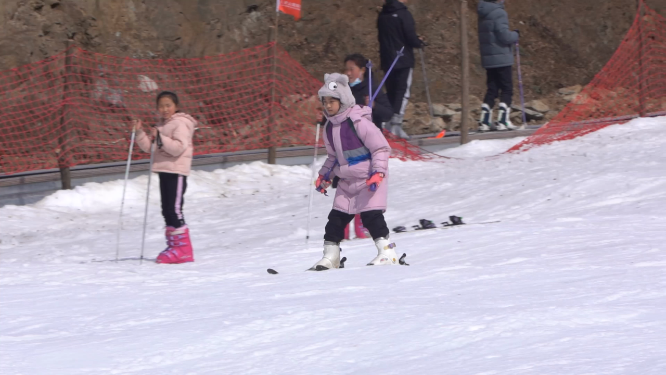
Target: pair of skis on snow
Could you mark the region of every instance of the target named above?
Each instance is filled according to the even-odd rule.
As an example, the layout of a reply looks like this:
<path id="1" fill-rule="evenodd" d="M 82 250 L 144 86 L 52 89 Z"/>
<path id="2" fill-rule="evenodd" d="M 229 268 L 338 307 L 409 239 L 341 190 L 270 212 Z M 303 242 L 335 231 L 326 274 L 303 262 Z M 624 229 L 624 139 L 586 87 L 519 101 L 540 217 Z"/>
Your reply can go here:
<path id="1" fill-rule="evenodd" d="M 412 226 L 412 229 L 408 229 L 404 226 L 399 226 L 392 229 L 395 234 L 417 231 L 419 230 L 438 229 L 448 229 L 462 226 L 471 225 L 478 225 L 498 223 L 501 221 L 492 221 L 482 222 L 467 224 L 461 220 L 464 218 L 453 215 L 449 217 L 450 222 L 448 221 L 442 222 L 440 227 L 431 220 L 423 219 L 419 220 L 419 225 Z"/>
<path id="2" fill-rule="evenodd" d="M 393 228 L 393 232 L 397 234 L 421 230 L 440 229 L 447 229 L 470 225 L 479 225 L 499 223 L 501 221 L 490 221 L 466 224 L 462 221 L 462 217 L 453 215 L 448 217 L 450 221 L 441 222 L 441 226 L 439 226 L 431 220 L 423 219 L 419 220 L 419 225 L 414 225 L 411 230 L 406 228 L 405 226 L 400 226 Z M 399 264 L 409 266 L 406 262 L 406 253 L 403 253 L 399 260 Z M 329 269 L 322 266 L 318 266 L 315 268 L 311 268 L 305 271 L 324 271 Z M 344 265 L 348 258 L 344 257 L 340 261 L 340 268 L 345 268 Z M 266 270 L 270 274 L 279 274 L 276 270 L 270 268 Z"/>
<path id="3" fill-rule="evenodd" d="M 319 265 L 318 266 L 307 269 L 306 271 L 324 271 L 329 270 L 329 268 Z M 406 262 L 406 253 L 402 253 L 404 254 L 399 258 L 399 265 L 408 266 L 410 265 Z M 341 269 L 345 268 L 345 263 L 348 259 L 346 257 L 342 257 L 340 260 L 340 264 L 339 269 Z M 279 273 L 275 270 L 270 268 L 266 270 L 270 274 L 277 274 Z"/>

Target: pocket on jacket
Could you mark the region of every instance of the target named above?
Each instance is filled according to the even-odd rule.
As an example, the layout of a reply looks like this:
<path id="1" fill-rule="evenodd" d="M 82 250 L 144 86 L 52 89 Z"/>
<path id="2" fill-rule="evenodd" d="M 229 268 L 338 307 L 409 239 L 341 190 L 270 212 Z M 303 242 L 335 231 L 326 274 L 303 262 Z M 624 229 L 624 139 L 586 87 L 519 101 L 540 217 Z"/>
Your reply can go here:
<path id="1" fill-rule="evenodd" d="M 368 179 L 370 175 L 371 163 L 370 161 L 364 161 L 360 163 L 350 166 L 348 165 L 340 166 L 340 175 L 342 178 L 356 180 L 364 180 Z"/>

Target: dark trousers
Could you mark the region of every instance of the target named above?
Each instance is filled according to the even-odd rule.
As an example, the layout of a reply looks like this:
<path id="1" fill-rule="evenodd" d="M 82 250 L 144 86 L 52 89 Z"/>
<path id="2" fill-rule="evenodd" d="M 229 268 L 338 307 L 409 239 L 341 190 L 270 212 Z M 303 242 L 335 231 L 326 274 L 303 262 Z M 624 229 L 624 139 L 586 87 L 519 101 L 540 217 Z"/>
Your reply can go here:
<path id="1" fill-rule="evenodd" d="M 491 109 L 495 106 L 495 101 L 499 95 L 501 90 L 500 102 L 507 104 L 510 107 L 512 103 L 513 90 L 512 75 L 512 66 L 504 67 L 487 69 L 487 92 L 484 99 L 484 103 L 488 105 Z"/>
<path id="2" fill-rule="evenodd" d="M 344 239 L 344 232 L 346 227 L 353 219 L 355 215 L 351 214 L 347 214 L 336 210 L 331 210 L 328 217 L 328 222 L 325 228 L 325 233 L 324 240 L 339 243 Z M 389 234 L 389 230 L 386 223 L 383 215 L 383 211 L 379 210 L 374 210 L 372 211 L 367 211 L 360 214 L 363 225 L 369 232 L 373 239 L 376 239 L 381 237 L 388 238 Z"/>
<path id="3" fill-rule="evenodd" d="M 404 115 L 405 110 L 410 96 L 410 92 L 412 81 L 412 68 L 405 68 L 403 69 L 393 69 L 387 78 L 385 84 L 389 101 L 393 109 L 393 113 L 396 114 Z"/>
<path id="4" fill-rule="evenodd" d="M 187 177 L 182 175 L 177 174 L 160 172 L 159 176 L 161 199 L 162 214 L 165 220 L 166 226 L 177 228 L 181 227 L 186 224 L 182 213 L 182 209 L 184 204 L 184 196 L 187 186 Z"/>

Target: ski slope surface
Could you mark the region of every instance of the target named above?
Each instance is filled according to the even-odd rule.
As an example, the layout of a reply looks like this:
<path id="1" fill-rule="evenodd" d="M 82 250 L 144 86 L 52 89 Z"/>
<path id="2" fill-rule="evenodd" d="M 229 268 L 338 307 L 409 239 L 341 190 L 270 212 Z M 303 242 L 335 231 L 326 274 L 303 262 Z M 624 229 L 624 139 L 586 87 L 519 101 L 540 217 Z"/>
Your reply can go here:
<path id="1" fill-rule="evenodd" d="M 348 257 L 347 268 L 322 272 L 305 272 L 321 256 L 324 228 L 333 197 L 314 196 L 310 243 L 305 243 L 311 172 L 308 166 L 284 166 L 255 163 L 212 172 L 192 172 L 183 210 L 190 226 L 196 262 L 182 265 L 158 265 L 149 261 L 138 264 L 147 176 L 129 180 L 120 245 L 120 262 L 116 263 L 116 233 L 123 182 L 94 183 L 53 194 L 35 205 L 0 207 L 0 374 L 484 374 L 666 374 L 666 117 L 615 125 L 577 139 L 535 148 L 524 153 L 497 155 L 520 140 L 479 141 L 442 153 L 453 158 L 442 162 L 406 162 L 390 160 L 388 227 L 417 225 L 419 218 L 442 222 L 452 215 L 462 216 L 465 223 L 499 222 L 391 235 L 411 266 L 366 267 L 377 253 L 371 240 L 343 241 L 342 255 Z M 157 184 L 152 183 L 145 257 L 152 259 L 165 247 Z M 270 275 L 265 269 L 274 268 L 280 274 Z"/>

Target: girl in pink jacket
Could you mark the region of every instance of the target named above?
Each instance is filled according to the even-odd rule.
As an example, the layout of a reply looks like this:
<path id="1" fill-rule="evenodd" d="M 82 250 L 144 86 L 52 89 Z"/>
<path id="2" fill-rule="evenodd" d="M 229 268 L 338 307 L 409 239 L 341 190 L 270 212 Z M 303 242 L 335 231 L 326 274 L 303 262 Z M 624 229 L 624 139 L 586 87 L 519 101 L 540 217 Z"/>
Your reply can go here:
<path id="1" fill-rule="evenodd" d="M 387 141 L 379 128 L 372 123 L 372 108 L 357 106 L 349 86 L 349 78 L 345 75 L 336 73 L 325 75 L 325 83 L 318 93 L 324 107 L 327 120 L 323 135 L 328 155 L 327 159 L 319 172 L 319 176 L 315 184 L 317 191 L 325 193 L 333 178 L 337 176 L 339 180 L 332 208 L 325 229 L 323 258 L 310 269 L 318 271 L 340 267 L 340 243 L 344 237 L 344 229 L 356 215 L 360 213 L 363 224 L 374 240 L 378 254 L 368 265 L 395 265 L 399 263 L 394 244 L 389 241 L 389 231 L 383 215 L 387 205 L 388 179 L 388 162 L 391 150 Z"/>
<path id="2" fill-rule="evenodd" d="M 178 111 L 179 100 L 175 93 L 164 91 L 157 96 L 157 109 L 161 118 L 158 124 L 152 128 L 149 136 L 143 131 L 141 120 L 135 120 L 133 126 L 137 132 L 136 142 L 143 151 L 150 153 L 151 147 L 155 147 L 153 167 L 152 172 L 157 172 L 159 176 L 162 213 L 166 223 L 166 230 L 165 235 L 168 247 L 159 254 L 156 263 L 177 263 L 194 262 L 193 251 L 188 229 L 182 211 L 184 201 L 183 197 L 187 187 L 187 177 L 190 172 L 193 154 L 192 138 L 197 121 L 189 115 Z"/>

